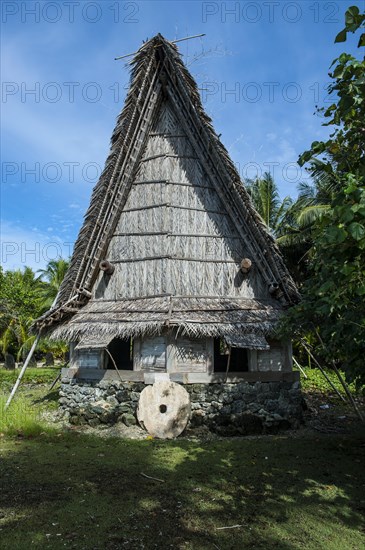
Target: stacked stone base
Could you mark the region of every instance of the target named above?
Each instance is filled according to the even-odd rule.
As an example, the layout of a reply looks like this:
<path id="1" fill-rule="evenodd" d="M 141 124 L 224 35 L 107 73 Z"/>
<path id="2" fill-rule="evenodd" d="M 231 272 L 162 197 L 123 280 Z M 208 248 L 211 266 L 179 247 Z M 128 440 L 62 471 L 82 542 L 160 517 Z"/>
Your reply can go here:
<path id="1" fill-rule="evenodd" d="M 297 428 L 302 420 L 302 398 L 299 382 L 282 382 L 242 382 L 235 384 L 191 384 L 183 386 L 190 393 L 192 413 L 187 429 L 192 429 L 204 426 L 213 432 L 224 436 L 274 433 L 282 429 Z M 144 383 L 112 381 L 88 382 L 70 380 L 66 378 L 62 380 L 60 395 L 60 415 L 72 424 L 96 426 L 121 422 L 128 426 L 137 425 L 137 409 L 140 393 L 145 387 Z"/>

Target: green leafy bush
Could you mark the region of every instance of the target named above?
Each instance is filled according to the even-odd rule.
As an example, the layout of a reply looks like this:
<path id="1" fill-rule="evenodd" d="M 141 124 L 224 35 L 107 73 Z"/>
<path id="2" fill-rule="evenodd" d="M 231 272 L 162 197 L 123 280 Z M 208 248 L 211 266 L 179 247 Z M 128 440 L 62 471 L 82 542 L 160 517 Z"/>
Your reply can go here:
<path id="1" fill-rule="evenodd" d="M 303 376 L 301 376 L 301 384 L 304 391 L 311 391 L 323 393 L 328 394 L 334 394 L 333 390 L 319 369 L 306 367 L 303 369 L 307 377 L 307 379 Z M 324 369 L 328 377 L 341 394 L 345 396 L 344 390 L 336 374 L 333 370 L 329 369 Z M 351 383 L 349 386 L 350 391 L 354 394 L 356 391 L 355 384 Z M 344 372 L 340 374 L 344 376 Z"/>

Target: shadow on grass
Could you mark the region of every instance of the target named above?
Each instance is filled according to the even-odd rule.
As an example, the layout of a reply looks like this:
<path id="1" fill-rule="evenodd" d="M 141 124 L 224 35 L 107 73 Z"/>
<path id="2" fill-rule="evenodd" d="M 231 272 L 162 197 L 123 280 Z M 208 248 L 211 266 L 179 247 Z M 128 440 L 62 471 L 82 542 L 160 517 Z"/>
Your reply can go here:
<path id="1" fill-rule="evenodd" d="M 195 549 L 243 549 L 360 548 L 365 541 L 361 534 L 364 487 L 361 438 L 344 436 L 298 439 L 282 437 L 250 440 L 240 439 L 198 443 L 185 440 L 168 441 L 127 441 L 112 439 L 105 440 L 71 433 L 20 441 L 5 441 L 1 477 L 3 481 L 0 501 L 3 507 L 2 532 L 3 548 L 46 548 L 111 549 L 124 548 Z M 157 479 L 145 478 L 142 473 Z"/>
<path id="2" fill-rule="evenodd" d="M 54 403 L 58 405 L 60 396 L 59 395 L 59 390 L 58 388 L 50 391 L 39 397 L 32 402 L 35 404 L 47 404 Z"/>

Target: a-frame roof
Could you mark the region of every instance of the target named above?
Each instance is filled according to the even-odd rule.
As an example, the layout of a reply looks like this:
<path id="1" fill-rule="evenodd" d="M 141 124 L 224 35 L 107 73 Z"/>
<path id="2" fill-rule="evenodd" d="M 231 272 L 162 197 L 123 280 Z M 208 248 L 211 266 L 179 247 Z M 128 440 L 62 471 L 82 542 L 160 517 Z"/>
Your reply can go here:
<path id="1" fill-rule="evenodd" d="M 245 247 L 267 288 L 274 283 L 277 288 L 276 292 L 277 304 L 261 318 L 262 322 L 277 315 L 272 312 L 297 301 L 298 294 L 294 283 L 283 261 L 281 254 L 263 222 L 254 209 L 238 173 L 225 148 L 212 127 L 211 120 L 203 110 L 196 83 L 181 61 L 177 48 L 159 34 L 141 47 L 132 62 L 131 83 L 124 107 L 118 118 L 111 140 L 111 149 L 103 173 L 93 191 L 90 204 L 77 240 L 69 269 L 63 282 L 54 307 L 34 324 L 38 329 L 45 328 L 49 330 L 68 324 L 73 317 L 92 308 L 94 286 L 100 275 L 99 264 L 105 257 L 139 169 L 146 146 L 163 108 L 168 104 L 189 143 L 226 211 L 240 238 L 245 241 Z M 156 312 L 164 306 L 156 302 L 156 296 L 151 296 L 148 312 L 155 303 Z M 80 333 L 79 326 L 75 333 L 57 330 L 58 335 L 72 337 Z M 122 297 L 125 301 L 123 311 L 136 309 L 128 300 L 129 296 Z M 126 336 L 127 332 L 121 330 L 115 335 Z M 171 319 L 171 300 L 167 307 Z M 166 320 L 162 317 L 157 331 Z M 243 316 L 239 324 L 246 323 Z M 204 298 L 198 295 L 190 298 Z M 240 309 L 236 304 L 233 309 Z"/>

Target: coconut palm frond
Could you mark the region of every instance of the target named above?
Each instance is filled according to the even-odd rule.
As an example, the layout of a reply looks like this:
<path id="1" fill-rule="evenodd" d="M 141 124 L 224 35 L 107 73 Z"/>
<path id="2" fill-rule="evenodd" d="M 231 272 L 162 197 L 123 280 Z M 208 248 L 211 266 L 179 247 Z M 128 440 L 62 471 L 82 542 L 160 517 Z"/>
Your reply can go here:
<path id="1" fill-rule="evenodd" d="M 258 178 L 255 180 L 249 180 L 246 184 L 246 188 L 250 196 L 254 206 L 257 212 L 272 233 L 275 234 L 279 231 L 285 214 L 292 204 L 292 199 L 287 196 L 281 202 L 279 195 L 277 186 L 270 173 L 265 172 L 262 178 Z"/>
<path id="2" fill-rule="evenodd" d="M 40 290 L 40 294 L 43 300 L 42 308 L 42 312 L 46 311 L 51 307 L 53 302 L 56 297 L 69 265 L 69 261 L 62 259 L 56 260 L 52 260 L 47 264 L 46 269 L 41 269 L 36 272 L 40 274 L 37 279 L 41 285 Z"/>
<path id="3" fill-rule="evenodd" d="M 278 237 L 276 241 L 280 248 L 291 247 L 299 247 L 310 242 L 308 238 L 308 234 L 299 230 L 293 230 L 290 232 L 288 232 L 283 235 Z"/>
<path id="4" fill-rule="evenodd" d="M 303 229 L 313 226 L 313 224 L 321 218 L 323 214 L 327 212 L 330 205 L 320 204 L 315 205 L 309 206 L 300 211 L 298 215 L 297 220 L 299 227 Z"/>
<path id="5" fill-rule="evenodd" d="M 280 233 L 281 227 L 284 223 L 286 214 L 291 207 L 293 203 L 293 201 L 291 197 L 290 196 L 286 196 L 278 206 L 272 221 L 273 228 L 276 234 Z"/>

